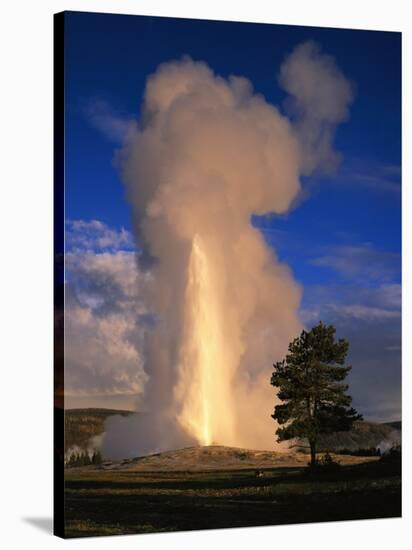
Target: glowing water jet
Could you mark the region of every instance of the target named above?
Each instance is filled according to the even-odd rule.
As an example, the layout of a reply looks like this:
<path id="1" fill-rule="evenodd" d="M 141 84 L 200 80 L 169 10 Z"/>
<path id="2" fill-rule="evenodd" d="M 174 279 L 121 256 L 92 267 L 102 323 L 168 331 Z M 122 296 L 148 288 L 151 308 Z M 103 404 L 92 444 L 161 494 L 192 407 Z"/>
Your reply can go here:
<path id="1" fill-rule="evenodd" d="M 223 439 L 226 441 L 232 438 L 234 426 L 230 395 L 231 375 L 232 369 L 230 353 L 225 343 L 223 314 L 219 300 L 218 287 L 212 263 L 208 257 L 205 242 L 196 234 L 193 240 L 188 270 L 188 279 L 185 300 L 185 336 L 180 356 L 180 372 L 181 376 L 177 391 L 182 403 L 181 413 L 178 418 L 181 424 L 203 445 L 209 445 Z"/>

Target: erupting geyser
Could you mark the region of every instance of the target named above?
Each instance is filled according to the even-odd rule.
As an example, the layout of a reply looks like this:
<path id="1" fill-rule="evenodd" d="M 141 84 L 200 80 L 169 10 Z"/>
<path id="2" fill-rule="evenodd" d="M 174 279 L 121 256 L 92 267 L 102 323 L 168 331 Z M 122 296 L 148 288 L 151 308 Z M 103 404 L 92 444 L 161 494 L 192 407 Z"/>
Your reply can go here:
<path id="1" fill-rule="evenodd" d="M 204 445 L 234 439 L 234 409 L 231 401 L 232 389 L 233 357 L 229 348 L 231 341 L 225 341 L 225 320 L 222 306 L 224 302 L 219 295 L 219 285 L 213 267 L 213 259 L 208 258 L 206 244 L 195 234 L 189 261 L 187 285 L 185 300 L 183 344 L 180 351 L 179 374 L 180 378 L 176 390 L 176 397 L 182 408 L 177 418 L 185 429 Z"/>
<path id="2" fill-rule="evenodd" d="M 131 134 L 117 158 L 133 211 L 136 239 L 141 250 L 139 265 L 148 275 L 142 278 L 141 293 L 149 311 L 156 316 L 156 322 L 147 327 L 145 343 L 145 369 L 149 377 L 142 406 L 149 413 L 143 417 L 113 420 L 116 426 L 108 431 L 104 444 L 107 454 L 134 455 L 196 443 L 206 445 L 212 443 L 269 450 L 275 443 L 273 419 L 274 392 L 269 383 L 272 363 L 285 354 L 288 342 L 302 329 L 298 314 L 301 292 L 287 265 L 282 264 L 251 222 L 252 215 L 287 212 L 300 190 L 299 175 L 309 173 L 319 165 L 330 167 L 337 161 L 331 143 L 336 125 L 345 118 L 351 97 L 350 86 L 330 57 L 322 55 L 314 44 L 307 43 L 297 47 L 281 67 L 280 82 L 290 95 L 288 104 L 292 111 L 293 123 L 260 95 L 254 94 L 251 83 L 245 78 L 231 76 L 227 79 L 215 75 L 206 64 L 186 59 L 161 65 L 147 81 L 140 126 Z"/>

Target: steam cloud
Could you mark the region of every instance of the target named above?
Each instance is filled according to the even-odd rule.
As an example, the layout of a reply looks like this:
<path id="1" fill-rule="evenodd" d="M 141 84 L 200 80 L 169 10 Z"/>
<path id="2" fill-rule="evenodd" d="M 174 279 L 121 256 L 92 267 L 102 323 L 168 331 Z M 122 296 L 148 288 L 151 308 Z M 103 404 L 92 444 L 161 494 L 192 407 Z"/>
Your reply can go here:
<path id="1" fill-rule="evenodd" d="M 333 149 L 332 144 L 335 130 L 337 125 L 348 118 L 349 112 L 349 105 L 353 98 L 353 90 L 351 84 L 335 65 L 334 59 L 330 56 L 321 54 L 319 47 L 316 43 L 311 41 L 298 45 L 280 69 L 279 84 L 291 95 L 286 102 L 286 106 L 293 120 L 301 149 L 301 160 L 300 165 L 302 173 L 307 175 L 318 169 L 327 172 L 333 171 L 339 163 L 340 155 Z"/>
<path id="2" fill-rule="evenodd" d="M 279 82 L 290 95 L 287 106 L 293 112 L 291 121 L 255 91 L 246 78 L 231 76 L 227 79 L 217 76 L 204 62 L 195 62 L 188 58 L 163 64 L 147 80 L 141 125 L 129 138 L 117 158 L 132 209 L 137 242 L 142 248 L 140 267 L 149 271 L 144 292 L 148 309 L 156 315 L 156 327 L 147 332 L 145 343 L 145 369 L 149 377 L 145 392 L 145 410 L 147 414 L 109 419 L 103 446 L 104 454 L 114 457 L 131 456 L 194 444 L 214 443 L 259 449 L 272 448 L 275 443 L 275 426 L 271 417 L 275 396 L 269 382 L 272 363 L 286 353 L 288 343 L 302 328 L 297 312 L 302 294 L 287 265 L 281 263 L 251 223 L 251 215 L 286 213 L 301 190 L 299 177 L 320 168 L 328 169 L 336 164 L 337 157 L 331 146 L 336 125 L 345 119 L 352 96 L 351 87 L 329 56 L 322 55 L 315 43 L 305 43 L 296 48 L 281 67 Z"/>

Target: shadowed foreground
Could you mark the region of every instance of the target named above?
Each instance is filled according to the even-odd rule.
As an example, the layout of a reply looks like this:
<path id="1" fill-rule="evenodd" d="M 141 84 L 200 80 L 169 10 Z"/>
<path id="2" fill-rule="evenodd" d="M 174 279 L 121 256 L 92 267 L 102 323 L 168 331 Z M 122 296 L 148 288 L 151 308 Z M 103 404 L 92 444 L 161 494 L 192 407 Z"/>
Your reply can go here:
<path id="1" fill-rule="evenodd" d="M 242 527 L 295 523 L 393 517 L 401 516 L 401 479 L 399 462 L 372 461 L 367 463 L 343 466 L 336 471 L 322 474 L 309 474 L 304 467 L 281 467 L 257 471 L 257 469 L 200 471 L 149 471 L 74 469 L 66 471 L 65 507 L 66 511 L 66 537 L 73 537 L 219 528 Z"/>

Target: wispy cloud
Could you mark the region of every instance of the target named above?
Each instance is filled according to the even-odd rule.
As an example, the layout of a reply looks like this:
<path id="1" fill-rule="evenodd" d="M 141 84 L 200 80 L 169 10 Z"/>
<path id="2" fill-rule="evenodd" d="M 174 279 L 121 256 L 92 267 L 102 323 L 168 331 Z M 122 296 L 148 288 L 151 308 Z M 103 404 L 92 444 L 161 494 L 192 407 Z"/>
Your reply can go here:
<path id="1" fill-rule="evenodd" d="M 137 122 L 131 115 L 115 111 L 107 102 L 101 99 L 94 98 L 89 101 L 84 109 L 84 113 L 90 124 L 98 130 L 107 139 L 115 143 L 122 144 L 134 133 L 137 127 Z"/>
<path id="2" fill-rule="evenodd" d="M 400 254 L 398 253 L 376 248 L 369 244 L 363 244 L 365 245 L 329 247 L 324 254 L 308 261 L 312 265 L 331 269 L 341 276 L 348 279 L 364 282 L 372 281 L 383 282 L 391 281 L 399 275 L 400 271 Z"/>
<path id="3" fill-rule="evenodd" d="M 367 190 L 373 192 L 399 196 L 401 189 L 401 166 L 396 164 L 385 164 L 375 161 L 367 161 L 347 158 L 339 172 L 333 180 L 337 185 L 349 186 L 354 189 Z"/>
<path id="4" fill-rule="evenodd" d="M 302 321 L 309 327 L 321 320 L 335 325 L 339 337 L 347 338 L 350 344 L 349 363 L 354 366 L 350 376 L 351 389 L 356 407 L 369 418 L 388 420 L 400 418 L 401 328 L 401 288 L 399 284 L 385 284 L 367 288 L 354 284 L 321 285 L 305 287 L 304 302 L 301 312 Z"/>
<path id="5" fill-rule="evenodd" d="M 383 284 L 373 287 L 364 287 L 354 284 L 350 285 L 337 283 L 333 285 L 306 285 L 302 313 L 308 319 L 319 319 L 321 315 L 338 314 L 343 317 L 357 317 L 358 319 L 371 320 L 399 318 L 401 309 L 401 284 Z"/>
<path id="6" fill-rule="evenodd" d="M 399 194 L 401 191 L 400 183 L 382 175 L 375 175 L 364 173 L 356 173 L 351 175 L 352 182 L 362 188 L 382 193 L 390 193 Z"/>
<path id="7" fill-rule="evenodd" d="M 306 286 L 305 290 L 304 303 L 301 312 L 302 321 L 309 327 L 321 320 L 334 325 L 337 329 L 339 337 L 347 338 L 350 344 L 349 363 L 354 366 L 350 376 L 351 390 L 354 397 L 355 405 L 367 418 L 383 420 L 399 419 L 401 414 L 400 391 L 401 359 L 401 284 L 384 284 L 373 287 L 365 287 L 355 284 L 337 284 L 331 285 Z"/>
<path id="8" fill-rule="evenodd" d="M 98 220 L 69 220 L 66 224 L 66 248 L 70 250 L 106 251 L 127 250 L 135 249 L 132 234 L 123 228 L 115 229 Z"/>

